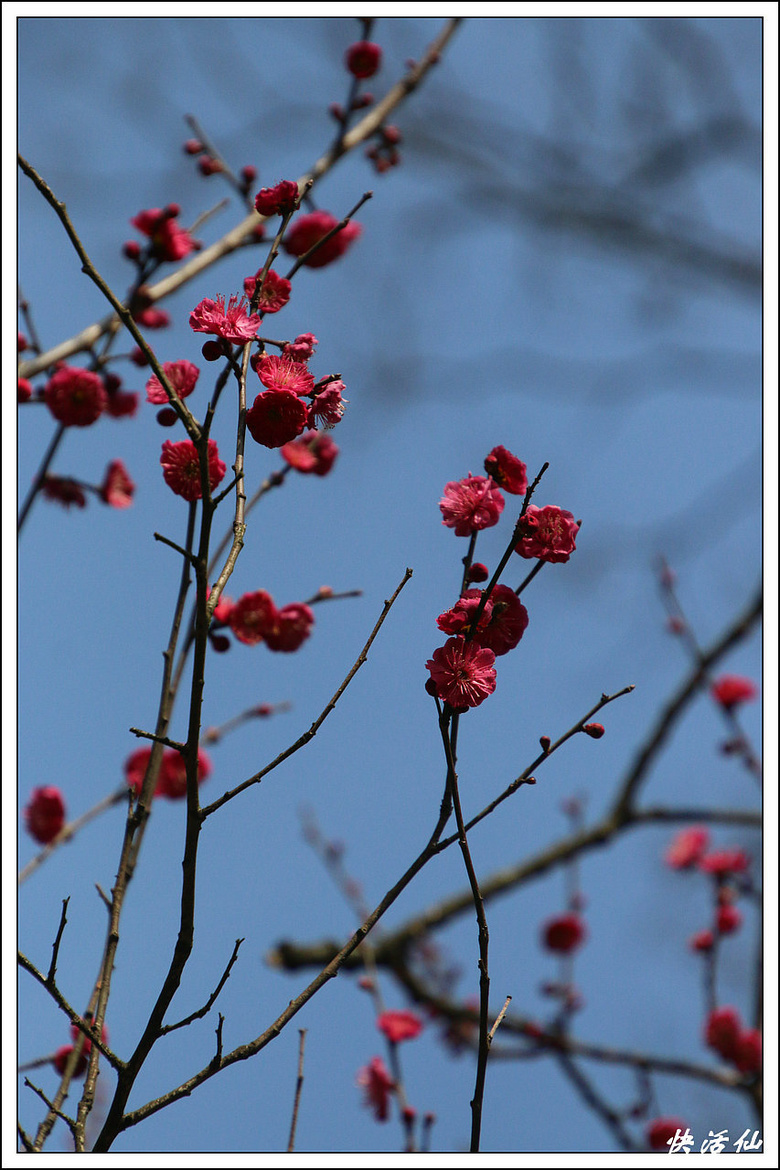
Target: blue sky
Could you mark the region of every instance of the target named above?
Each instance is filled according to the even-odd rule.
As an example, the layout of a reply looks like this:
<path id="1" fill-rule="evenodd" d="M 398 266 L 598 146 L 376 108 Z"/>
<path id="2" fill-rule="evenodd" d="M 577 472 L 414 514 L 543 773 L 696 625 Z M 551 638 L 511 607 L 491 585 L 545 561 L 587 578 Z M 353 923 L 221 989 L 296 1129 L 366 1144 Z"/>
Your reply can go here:
<path id="1" fill-rule="evenodd" d="M 345 864 L 373 906 L 427 840 L 440 800 L 445 768 L 423 664 L 441 640 L 434 618 L 456 598 L 465 543 L 442 525 L 438 504 L 445 482 L 479 472 L 488 450 L 503 443 L 536 471 L 550 461 L 535 502 L 562 505 L 584 521 L 570 564 L 546 567 L 524 596 L 531 622 L 519 649 L 500 663 L 496 695 L 462 721 L 460 783 L 469 809 L 478 809 L 535 757 L 540 734 L 559 735 L 606 693 L 633 682 L 637 690 L 604 711 L 605 738 L 570 744 L 472 837 L 475 865 L 486 876 L 566 833 L 561 800 L 584 795 L 589 822 L 600 816 L 662 706 L 689 670 L 682 647 L 666 633 L 653 562 L 663 554 L 676 569 L 681 600 L 701 644 L 709 645 L 745 605 L 761 579 L 762 334 L 760 286 L 749 275 L 761 252 L 761 21 L 755 18 L 651 20 L 469 19 L 424 87 L 393 117 L 404 133 L 402 166 L 377 177 L 358 150 L 317 185 L 316 204 L 341 216 L 369 189 L 361 240 L 338 265 L 300 273 L 275 337 L 311 331 L 320 339 L 314 373 L 342 373 L 350 404 L 334 436 L 342 453 L 328 478 L 291 477 L 255 513 L 228 594 L 268 589 L 280 604 L 312 595 L 320 585 L 363 590 L 362 598 L 319 606 L 314 635 L 295 656 L 237 645 L 209 661 L 204 722 L 218 725 L 255 702 L 290 702 L 291 711 L 241 728 L 213 750 L 209 800 L 255 771 L 309 727 L 347 672 L 407 565 L 415 570 L 362 670 L 312 744 L 209 824 L 199 865 L 197 946 L 173 1013 L 185 1014 L 209 994 L 238 936 L 247 938 L 221 1004 L 230 1048 L 258 1034 L 305 983 L 270 969 L 263 958 L 280 939 L 345 938 L 353 918 L 300 833 L 300 809 L 313 808 L 323 833 L 346 844 Z M 217 178 L 203 179 L 181 150 L 187 112 L 198 118 L 236 169 L 251 162 L 262 185 L 302 174 L 334 132 L 326 108 L 346 93 L 342 54 L 359 29 L 353 19 L 45 19 L 19 23 L 19 148 L 64 201 L 93 261 L 120 294 L 132 276 L 120 249 L 139 210 L 177 201 L 187 224 L 229 192 Z M 182 539 L 187 509 L 162 483 L 155 409 L 143 403 L 137 417 L 68 435 L 53 471 L 99 481 L 108 459 L 123 458 L 139 488 L 132 509 L 67 512 L 40 500 L 33 509 L 18 552 L 20 802 L 37 783 L 58 783 L 76 816 L 121 783 L 123 760 L 137 745 L 127 728 L 152 724 L 179 562 L 151 533 Z M 581 864 L 590 936 L 575 970 L 586 1003 L 573 1028 L 580 1039 L 701 1061 L 702 981 L 686 942 L 708 911 L 704 886 L 663 869 L 668 828 L 637 829 Z M 284 1149 L 299 1042 L 295 1023 L 258 1058 L 236 1067 L 117 1141 L 115 1152 Z M 381 1048 L 368 999 L 342 974 L 297 1019 L 309 1031 L 299 1150 L 395 1152 L 399 1126 L 378 1126 L 363 1107 L 353 1077 Z M 73 1001 L 87 1000 L 102 942 L 103 914 L 94 886 L 112 883 L 123 819 L 114 809 L 46 863 L 20 894 L 19 943 L 45 966 L 64 896 L 71 898 L 59 974 Z M 159 803 L 126 910 L 108 1022 L 115 1050 L 127 1054 L 167 965 L 176 917 L 183 807 Z M 611 1151 L 611 1138 L 548 1060 L 494 1063 L 487 1080 L 484 1151 Z M 19 178 L 19 279 L 47 348 L 106 313 L 49 207 Z M 540 922 L 564 906 L 565 876 L 560 871 L 488 905 L 494 1000 L 541 1019 L 550 1008 L 537 989 L 556 969 L 537 944 Z M 705 694 L 693 704 L 648 780 L 644 803 L 755 809 L 755 785 L 717 749 L 724 732 Z M 407 1095 L 420 1112 L 436 1112 L 435 1151 L 467 1150 L 473 1060 L 447 1054 L 432 1027 L 403 1051 Z M 151 338 L 161 360 L 203 360 L 186 320 L 199 299 L 238 290 L 258 256 L 232 255 L 166 301 L 174 327 Z M 696 1133 L 752 1124 L 742 1101 L 681 1079 L 656 1078 L 657 1111 L 686 1117 Z M 161 1043 L 133 1091 L 134 1106 L 172 1086 L 211 1056 L 212 1018 Z M 376 25 L 385 65 L 370 87 L 380 95 L 439 29 L 441 20 L 400 17 Z M 67 1029 L 52 1003 L 23 980 L 19 1000 L 21 1061 L 65 1043 Z M 387 916 L 390 930 L 466 883 L 453 850 L 427 868 Z M 748 1015 L 752 917 L 740 941 L 724 947 L 720 994 Z M 54 427 L 47 411 L 30 407 L 19 416 L 18 461 L 22 497 Z M 473 913 L 436 936 L 461 971 L 458 996 L 477 993 Z M 761 639 L 756 633 L 728 656 L 721 669 L 761 678 Z M 618 1107 L 635 1092 L 627 1072 L 597 1066 L 594 1081 Z M 511 529 L 506 519 L 479 539 L 476 557 L 494 566 Z M 279 456 L 253 444 L 246 453 L 250 483 L 279 467 Z M 759 850 L 755 832 L 716 827 L 715 843 Z M 209 243 L 240 218 L 235 203 L 197 233 Z M 145 373 L 121 363 L 125 388 L 144 391 Z M 760 708 L 744 711 L 746 731 L 760 741 Z M 34 1126 L 38 1106 L 21 1090 L 22 1122 Z M 232 419 L 226 414 L 213 433 L 227 452 Z M 388 1006 L 407 1006 L 399 989 L 384 981 Z M 657 240 L 673 235 L 690 245 L 665 252 Z M 202 385 L 189 402 L 202 412 L 207 391 Z M 35 851 L 22 833 L 19 865 Z M 745 260 L 743 279 L 722 258 Z"/>

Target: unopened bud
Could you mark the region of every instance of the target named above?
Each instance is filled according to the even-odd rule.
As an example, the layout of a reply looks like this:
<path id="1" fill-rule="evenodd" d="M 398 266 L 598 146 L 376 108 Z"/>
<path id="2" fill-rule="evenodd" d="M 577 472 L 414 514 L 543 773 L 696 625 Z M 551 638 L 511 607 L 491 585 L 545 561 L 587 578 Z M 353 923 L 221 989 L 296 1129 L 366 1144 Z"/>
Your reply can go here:
<path id="1" fill-rule="evenodd" d="M 596 723 L 591 723 L 583 726 L 582 730 L 592 738 L 597 739 L 602 737 L 605 732 L 603 725 Z"/>

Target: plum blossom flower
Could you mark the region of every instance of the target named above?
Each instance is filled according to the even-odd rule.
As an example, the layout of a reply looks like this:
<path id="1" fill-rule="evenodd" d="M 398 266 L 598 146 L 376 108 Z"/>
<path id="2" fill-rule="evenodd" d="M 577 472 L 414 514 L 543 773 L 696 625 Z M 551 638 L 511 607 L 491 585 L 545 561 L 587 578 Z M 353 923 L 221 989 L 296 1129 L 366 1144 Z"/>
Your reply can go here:
<path id="1" fill-rule="evenodd" d="M 690 828 L 682 830 L 675 835 L 667 849 L 664 856 L 665 863 L 672 869 L 684 869 L 693 867 L 703 855 L 709 843 L 710 833 L 705 827 L 695 826 Z"/>
<path id="2" fill-rule="evenodd" d="M 727 674 L 719 677 L 712 685 L 711 692 L 712 698 L 727 710 L 731 710 L 740 703 L 754 700 L 757 695 L 757 688 L 751 679 L 740 676 Z"/>
<path id="3" fill-rule="evenodd" d="M 717 927 L 719 935 L 724 935 L 733 933 L 739 929 L 743 920 L 742 914 L 738 908 L 732 904 L 728 903 L 718 907 L 716 917 Z"/>
<path id="4" fill-rule="evenodd" d="M 80 484 L 76 480 L 66 477 L 46 475 L 42 484 L 42 491 L 45 498 L 61 503 L 67 508 L 74 505 L 80 508 L 86 507 L 86 496 Z"/>
<path id="5" fill-rule="evenodd" d="M 85 427 L 93 424 L 107 408 L 108 398 L 102 379 L 95 373 L 78 367 L 61 366 L 50 378 L 44 390 L 44 400 L 55 419 L 67 426 L 76 426 Z"/>
<path id="6" fill-rule="evenodd" d="M 527 610 L 510 586 L 498 585 L 493 588 L 490 598 L 491 608 L 488 623 L 483 627 L 478 629 L 473 638 L 480 645 L 493 651 L 496 656 L 500 656 L 515 648 L 521 639 L 529 623 Z"/>
<path id="7" fill-rule="evenodd" d="M 722 877 L 731 874 L 746 872 L 750 866 L 751 859 L 742 849 L 736 848 L 735 849 L 719 850 L 706 854 L 698 860 L 698 868 L 703 872 Z"/>
<path id="8" fill-rule="evenodd" d="M 33 387 L 29 380 L 24 378 L 18 378 L 17 401 L 19 403 L 27 402 L 32 398 L 33 392 Z"/>
<path id="9" fill-rule="evenodd" d="M 186 766 L 183 756 L 176 749 L 169 749 L 164 752 L 159 775 L 154 795 L 159 795 L 172 800 L 183 799 L 186 795 L 187 790 L 186 775 Z M 197 764 L 197 780 L 198 786 L 211 775 L 212 769 L 211 761 L 207 755 L 202 749 L 198 749 Z"/>
<path id="10" fill-rule="evenodd" d="M 133 319 L 138 323 L 149 329 L 161 329 L 169 326 L 171 322 L 170 315 L 164 310 L 156 308 L 152 305 L 133 311 Z"/>
<path id="11" fill-rule="evenodd" d="M 586 927 L 581 917 L 575 913 L 568 913 L 549 919 L 544 926 L 542 932 L 543 945 L 549 950 L 563 954 L 569 954 L 583 943 L 586 937 Z"/>
<path id="12" fill-rule="evenodd" d="M 313 398 L 309 410 L 309 420 L 310 426 L 320 424 L 329 430 L 341 420 L 348 401 L 342 394 L 346 387 L 342 380 L 334 380 L 327 384 L 324 389 Z"/>
<path id="13" fill-rule="evenodd" d="M 162 370 L 175 393 L 179 399 L 184 399 L 194 390 L 200 371 L 192 362 L 184 359 L 172 362 L 166 362 L 162 364 Z M 168 405 L 169 400 L 161 382 L 156 375 L 152 375 L 146 385 L 147 401 L 157 405 Z"/>
<path id="14" fill-rule="evenodd" d="M 662 1151 L 667 1149 L 678 1133 L 686 1133 L 688 1128 L 686 1123 L 678 1118 L 660 1117 L 648 1123 L 646 1129 L 646 1136 L 651 1149 Z"/>
<path id="15" fill-rule="evenodd" d="M 283 246 L 287 253 L 297 257 L 303 256 L 321 239 L 338 226 L 339 221 L 327 211 L 316 211 L 297 218 L 284 237 Z M 325 266 L 342 256 L 363 231 L 361 225 L 350 220 L 343 228 L 334 235 L 324 244 L 316 249 L 305 262 L 306 266 L 316 268 Z"/>
<path id="16" fill-rule="evenodd" d="M 251 645 L 262 642 L 268 631 L 272 630 L 278 615 L 271 595 L 264 590 L 245 594 L 234 604 L 227 617 L 227 621 L 236 638 L 244 644 Z"/>
<path id="17" fill-rule="evenodd" d="M 736 1053 L 738 1040 L 742 1030 L 741 1018 L 737 1009 L 731 1006 L 723 1006 L 710 1012 L 705 1022 L 704 1038 L 707 1046 L 718 1052 L 724 1059 L 732 1061 Z"/>
<path id="18" fill-rule="evenodd" d="M 463 637 L 453 637 L 448 639 L 444 646 L 437 649 L 426 663 L 426 667 L 430 672 L 433 685 L 439 698 L 457 710 L 477 706 L 496 689 L 496 673 L 493 667 L 495 656 L 493 651 L 479 646 L 472 642 L 467 643 Z"/>
<path id="19" fill-rule="evenodd" d="M 259 214 L 268 217 L 274 215 L 284 216 L 294 211 L 299 197 L 299 191 L 297 182 L 288 180 L 282 180 L 272 188 L 261 188 L 255 199 L 255 208 Z"/>
<path id="20" fill-rule="evenodd" d="M 443 524 L 454 529 L 456 536 L 470 536 L 473 532 L 496 525 L 505 505 L 503 495 L 491 477 L 474 476 L 470 473 L 465 480 L 448 482 L 445 486 L 444 493 L 439 505 L 443 515 Z"/>
<path id="21" fill-rule="evenodd" d="M 112 461 L 107 467 L 103 483 L 100 489 L 100 495 L 103 502 L 113 507 L 122 509 L 131 506 L 135 489 L 135 485 L 130 477 L 124 464 L 121 460 L 117 459 Z"/>
<path id="22" fill-rule="evenodd" d="M 315 620 L 313 610 L 305 603 L 289 603 L 279 609 L 265 633 L 265 642 L 271 651 L 292 652 L 298 649 L 309 636 Z"/>
<path id="23" fill-rule="evenodd" d="M 293 468 L 303 474 L 312 473 L 323 477 L 330 471 L 339 452 L 339 448 L 327 434 L 312 429 L 304 432 L 297 438 L 283 445 L 280 452 L 284 460 Z"/>
<path id="24" fill-rule="evenodd" d="M 530 504 L 523 517 L 521 531 L 523 535 L 513 551 L 526 558 L 535 558 L 552 563 L 563 563 L 568 561 L 571 553 L 575 550 L 578 525 L 572 513 L 553 505 L 540 508 Z"/>
<path id="25" fill-rule="evenodd" d="M 389 1105 L 390 1093 L 395 1089 L 395 1083 L 384 1063 L 380 1057 L 374 1057 L 369 1064 L 360 1070 L 356 1078 L 356 1084 L 364 1090 L 364 1104 L 373 1109 L 376 1120 L 383 1122 L 389 1118 Z"/>
<path id="26" fill-rule="evenodd" d="M 192 441 L 185 440 L 177 443 L 167 441 L 162 444 L 161 462 L 165 481 L 174 492 L 190 502 L 202 498 L 199 460 L 197 449 Z M 214 490 L 224 477 L 227 465 L 219 458 L 217 445 L 214 440 L 208 439 L 208 473 L 210 490 Z"/>
<path id="27" fill-rule="evenodd" d="M 199 243 L 192 238 L 189 232 L 176 222 L 176 217 L 179 213 L 179 208 L 172 203 L 165 210 L 155 209 L 143 211 L 129 223 L 150 239 L 153 252 L 160 259 L 166 261 L 178 261 L 200 247 Z"/>
<path id="28" fill-rule="evenodd" d="M 292 286 L 291 282 L 271 269 L 267 273 L 256 303 L 257 311 L 263 313 L 276 313 L 289 302 Z M 255 295 L 258 282 L 262 273 L 262 269 L 252 277 L 245 278 L 244 283 L 245 294 L 250 302 Z"/>
<path id="29" fill-rule="evenodd" d="M 733 1058 L 733 1062 L 739 1071 L 747 1074 L 760 1072 L 762 1064 L 762 1035 L 759 1029 L 754 1028 L 742 1031 L 739 1036 Z"/>
<path id="30" fill-rule="evenodd" d="M 65 823 L 65 803 L 60 789 L 52 785 L 35 788 L 24 811 L 24 817 L 27 830 L 34 839 L 41 844 L 48 844 L 58 835 Z"/>
<path id="31" fill-rule="evenodd" d="M 367 79 L 375 75 L 380 68 L 382 57 L 381 47 L 375 43 L 366 40 L 362 40 L 351 45 L 347 50 L 345 56 L 345 65 L 349 72 L 358 79 Z"/>
<path id="32" fill-rule="evenodd" d="M 307 426 L 308 412 L 305 404 L 292 390 L 280 389 L 269 389 L 258 394 L 246 417 L 247 428 L 256 442 L 269 448 L 281 447 L 295 439 Z"/>
<path id="33" fill-rule="evenodd" d="M 318 344 L 318 339 L 311 333 L 304 333 L 295 337 L 293 342 L 285 344 L 282 350 L 283 355 L 288 357 L 295 361 L 306 362 L 313 356 L 315 346 Z"/>
<path id="34" fill-rule="evenodd" d="M 414 1012 L 407 1010 L 386 1010 L 378 1015 L 376 1022 L 379 1029 L 392 1044 L 415 1038 L 421 1033 L 423 1025 L 420 1019 Z"/>
<path id="35" fill-rule="evenodd" d="M 128 787 L 132 788 L 136 796 L 139 797 L 152 752 L 151 747 L 141 747 L 131 753 L 125 761 L 123 768 Z"/>
<path id="36" fill-rule="evenodd" d="M 450 636 L 465 635 L 470 628 L 475 614 L 482 597 L 482 591 L 477 589 L 470 589 L 465 592 L 451 609 L 439 615 L 437 622 L 438 627 Z M 492 602 L 489 598 L 480 616 L 477 628 L 478 632 L 483 630 L 490 620 L 492 609 Z"/>
<path id="37" fill-rule="evenodd" d="M 255 370 L 261 382 L 269 389 L 290 391 L 300 396 L 309 396 L 314 389 L 314 377 L 303 362 L 293 361 L 290 357 L 265 354 L 255 362 Z"/>
<path id="38" fill-rule="evenodd" d="M 261 318 L 255 314 L 249 315 L 245 307 L 243 297 L 231 296 L 226 307 L 224 296 L 218 295 L 215 300 L 206 298 L 197 305 L 190 316 L 189 322 L 193 331 L 214 334 L 233 344 L 243 344 L 254 339 L 261 324 Z"/>
<path id="39" fill-rule="evenodd" d="M 526 465 L 503 446 L 498 446 L 493 448 L 484 461 L 485 471 L 503 490 L 511 494 L 524 495 L 528 486 Z"/>

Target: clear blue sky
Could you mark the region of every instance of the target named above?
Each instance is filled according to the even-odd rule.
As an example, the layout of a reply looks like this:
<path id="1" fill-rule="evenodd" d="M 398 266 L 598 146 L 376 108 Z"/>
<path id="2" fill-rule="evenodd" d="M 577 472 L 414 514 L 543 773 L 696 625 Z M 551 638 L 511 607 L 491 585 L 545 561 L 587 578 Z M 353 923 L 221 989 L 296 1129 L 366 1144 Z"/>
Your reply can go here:
<path id="1" fill-rule="evenodd" d="M 495 696 L 463 721 L 459 746 L 463 800 L 475 811 L 534 759 L 540 734 L 560 734 L 607 692 L 634 682 L 636 691 L 604 712 L 605 738 L 572 743 L 472 837 L 481 876 L 514 863 L 567 831 L 561 800 L 584 794 L 589 820 L 600 815 L 657 713 L 689 669 L 681 646 L 666 634 L 652 563 L 663 553 L 678 572 L 680 596 L 701 644 L 708 645 L 747 602 L 761 577 L 761 286 L 735 279 L 711 258 L 761 255 L 761 22 L 757 19 L 468 20 L 424 87 L 394 119 L 404 132 L 403 165 L 377 177 L 358 151 L 317 186 L 317 205 L 342 215 L 370 188 L 362 239 L 339 265 L 300 274 L 274 335 L 317 334 L 316 375 L 340 371 L 351 403 L 334 436 L 342 452 L 329 478 L 293 477 L 255 513 L 228 594 L 268 589 L 280 604 L 310 596 L 321 585 L 364 591 L 361 599 L 318 607 L 315 634 L 295 656 L 237 645 L 209 662 L 204 721 L 218 725 L 253 703 L 290 701 L 289 713 L 244 727 L 212 750 L 211 798 L 258 769 L 310 725 L 344 676 L 407 565 L 415 572 L 358 677 L 312 744 L 207 826 L 200 857 L 195 952 L 172 1014 L 185 1015 L 209 995 L 238 936 L 247 939 L 221 1002 L 227 1048 L 256 1036 L 305 983 L 267 968 L 263 956 L 279 939 L 345 938 L 353 919 L 300 834 L 300 808 L 312 807 L 325 834 L 346 843 L 345 865 L 374 905 L 426 840 L 439 806 L 445 767 L 423 664 L 441 640 L 434 620 L 456 597 L 465 543 L 442 526 L 438 504 L 445 482 L 479 472 L 486 452 L 503 443 L 535 471 L 551 463 L 535 502 L 562 505 L 584 521 L 571 563 L 547 567 L 524 596 L 531 623 L 518 651 L 501 662 Z M 346 94 L 342 55 L 359 27 L 349 19 L 44 19 L 19 22 L 19 148 L 64 201 L 92 259 L 118 293 L 132 277 L 120 249 L 139 210 L 177 201 L 187 224 L 228 193 L 217 178 L 203 179 L 180 149 L 194 113 L 235 167 L 256 165 L 261 185 L 300 175 L 323 151 L 333 131 L 326 107 Z M 139 488 L 132 509 L 72 512 L 38 501 L 19 550 L 20 803 L 38 783 L 58 783 L 76 816 L 120 783 L 132 725 L 152 725 L 179 562 L 151 533 L 182 539 L 187 509 L 162 483 L 155 409 L 143 403 L 137 417 L 70 434 L 52 470 L 99 481 L 110 458 L 123 458 Z M 590 937 L 575 970 L 585 1001 L 574 1034 L 595 1042 L 701 1061 L 702 983 L 686 942 L 708 912 L 704 884 L 668 873 L 660 860 L 669 830 L 637 830 L 581 865 Z M 258 1058 L 234 1068 L 117 1141 L 114 1152 L 284 1149 L 301 1026 L 309 1030 L 298 1149 L 397 1151 L 399 1126 L 375 1124 L 353 1083 L 358 1069 L 382 1051 L 368 999 L 343 974 Z M 72 1002 L 87 1001 L 103 941 L 104 913 L 94 887 L 113 882 L 123 814 L 113 809 L 25 884 L 20 899 L 19 944 L 41 967 L 47 965 L 64 895 L 71 898 L 59 976 Z M 116 1051 L 127 1055 L 167 966 L 177 915 L 183 806 L 165 803 L 156 809 L 128 901 L 107 1022 Z M 611 1138 L 548 1060 L 494 1064 L 487 1078 L 484 1151 L 610 1151 Z M 19 279 L 46 347 L 105 314 L 49 206 L 20 178 Z M 538 946 L 539 923 L 564 905 L 564 875 L 559 872 L 489 906 L 493 999 L 542 1020 L 549 1009 L 537 988 L 556 968 Z M 752 782 L 716 749 L 723 735 L 716 710 L 701 696 L 661 757 L 645 790 L 645 803 L 755 808 Z M 403 1052 L 407 1095 L 420 1112 L 436 1112 L 435 1151 L 467 1150 L 474 1062 L 447 1054 L 432 1026 Z M 205 362 L 186 320 L 199 299 L 240 289 L 248 261 L 236 254 L 165 302 L 175 326 L 152 339 L 160 359 Z M 697 1133 L 752 1124 L 742 1102 L 683 1079 L 656 1078 L 659 1112 L 685 1117 Z M 162 1041 L 135 1087 L 132 1106 L 172 1087 L 211 1057 L 212 1018 Z M 19 1006 L 22 1062 L 64 1044 L 68 1029 L 50 1000 L 23 978 Z M 440 20 L 396 18 L 376 26 L 386 63 L 371 88 L 380 95 L 439 28 Z M 466 883 L 454 851 L 430 866 L 387 916 L 390 929 Z M 724 947 L 720 995 L 748 1014 L 753 918 L 739 941 Z M 24 494 L 55 424 L 42 407 L 19 416 L 19 493 Z M 436 939 L 462 970 L 458 995 L 477 994 L 476 930 L 470 913 Z M 754 635 L 724 662 L 724 670 L 761 678 L 760 636 Z M 633 1098 L 631 1075 L 603 1066 L 593 1078 L 616 1107 Z M 480 539 L 476 556 L 493 566 L 509 533 L 509 520 Z M 278 456 L 252 444 L 246 460 L 251 483 L 280 465 Z M 641 247 L 613 227 L 628 207 L 648 230 Z M 652 232 L 691 239 L 700 250 L 663 255 Z M 239 218 L 234 204 L 197 233 L 209 243 Z M 714 841 L 758 851 L 756 835 L 723 826 Z M 571 207 L 613 218 L 603 234 L 576 223 Z M 34 1127 L 39 1105 L 21 1089 L 21 1121 Z M 143 391 L 145 374 L 124 363 L 124 388 Z M 759 708 L 745 709 L 746 729 L 759 740 Z M 406 1006 L 399 990 L 385 981 L 388 1006 Z M 210 372 L 190 402 L 202 412 Z M 228 452 L 230 418 L 214 432 Z M 19 864 L 35 851 L 22 833 Z M 184 735 L 183 705 L 172 733 Z"/>

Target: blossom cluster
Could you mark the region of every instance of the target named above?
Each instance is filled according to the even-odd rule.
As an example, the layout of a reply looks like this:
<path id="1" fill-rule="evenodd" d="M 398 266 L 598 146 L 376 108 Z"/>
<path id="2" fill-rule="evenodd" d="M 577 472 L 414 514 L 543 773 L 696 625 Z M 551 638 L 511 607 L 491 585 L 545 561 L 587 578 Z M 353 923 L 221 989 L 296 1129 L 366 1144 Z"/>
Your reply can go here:
<path id="1" fill-rule="evenodd" d="M 301 602 L 289 603 L 277 609 L 271 595 L 265 589 L 243 594 L 236 603 L 223 595 L 215 609 L 210 634 L 213 648 L 220 650 L 226 650 L 229 644 L 220 630 L 229 629 L 237 640 L 247 645 L 265 644 L 271 651 L 292 652 L 298 650 L 310 634 L 314 623 L 314 614 L 310 606 Z"/>
<path id="2" fill-rule="evenodd" d="M 496 690 L 495 659 L 516 648 L 528 625 L 528 614 L 514 589 L 495 583 L 489 591 L 466 587 L 471 583 L 486 580 L 489 574 L 484 564 L 471 562 L 471 545 L 464 587 L 455 604 L 437 617 L 438 628 L 450 636 L 445 644 L 434 651 L 426 666 L 431 675 L 426 689 L 457 712 L 476 706 Z M 470 474 L 464 479 L 447 483 L 440 504 L 443 525 L 452 528 L 456 535 L 475 539 L 478 532 L 497 524 L 506 504 L 504 493 L 524 497 L 528 491 L 527 465 L 503 446 L 494 447 L 484 461 L 486 476 Z M 574 549 L 578 527 L 572 513 L 555 506 L 537 507 L 526 501 L 513 535 L 515 552 L 524 558 L 555 563 L 567 562 Z"/>
<path id="3" fill-rule="evenodd" d="M 179 800 L 186 797 L 186 768 L 184 759 L 178 750 L 170 748 L 164 751 L 154 792 L 154 797 L 161 796 L 171 800 Z M 137 749 L 127 758 L 124 765 L 125 777 L 129 788 L 139 797 L 152 752 L 150 746 Z M 203 750 L 199 748 L 197 779 L 199 785 L 211 775 L 212 767 L 210 759 Z"/>
<path id="4" fill-rule="evenodd" d="M 708 850 L 710 839 L 709 829 L 702 826 L 693 826 L 677 833 L 666 850 L 664 861 L 671 869 L 696 871 L 709 876 L 713 881 L 714 913 L 712 926 L 698 931 L 688 940 L 692 951 L 707 953 L 712 951 L 719 937 L 736 933 L 742 925 L 742 914 L 736 903 L 741 893 L 751 864 L 751 858 L 740 848 Z"/>

